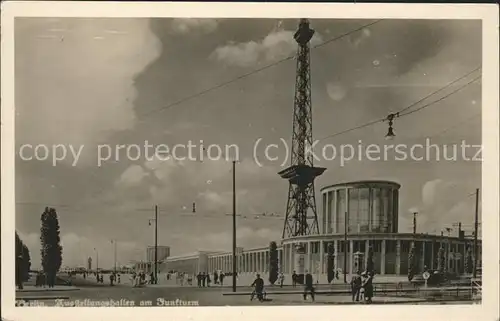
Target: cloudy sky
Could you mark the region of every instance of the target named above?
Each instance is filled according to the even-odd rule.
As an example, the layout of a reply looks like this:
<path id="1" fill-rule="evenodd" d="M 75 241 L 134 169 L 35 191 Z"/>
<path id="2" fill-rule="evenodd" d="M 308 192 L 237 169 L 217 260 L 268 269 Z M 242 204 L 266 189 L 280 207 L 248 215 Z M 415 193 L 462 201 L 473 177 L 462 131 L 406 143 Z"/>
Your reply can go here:
<path id="1" fill-rule="evenodd" d="M 171 246 L 173 255 L 202 250 L 225 250 L 231 247 L 231 236 L 232 180 L 231 163 L 226 161 L 165 161 L 144 159 L 129 160 L 123 152 L 97 167 L 97 145 L 104 144 L 111 146 L 149 143 L 153 145 L 198 144 L 238 145 L 240 162 L 237 166 L 238 213 L 247 217 L 238 221 L 239 245 L 247 248 L 267 245 L 270 240 L 279 240 L 283 225 L 282 219 L 253 218 L 263 212 L 284 214 L 288 185 L 277 175 L 286 154 L 283 144 L 272 153 L 280 156 L 278 161 L 263 161 L 264 149 L 257 150 L 262 167 L 253 162 L 253 144 L 261 137 L 261 145 L 291 142 L 295 61 L 291 59 L 202 95 L 196 94 L 294 54 L 296 49 L 293 37 L 297 20 L 131 19 L 52 19 L 24 18 L 15 21 L 16 70 L 16 145 L 33 144 L 72 146 L 75 151 L 83 147 L 77 163 L 68 149 L 68 156 L 54 167 L 51 159 L 26 161 L 16 156 L 16 228 L 31 250 L 33 266 L 39 266 L 39 240 L 40 216 L 45 206 L 55 206 L 59 216 L 64 254 L 64 265 L 81 265 L 98 249 L 100 265 L 111 266 L 113 257 L 111 239 L 118 239 L 119 263 L 144 258 L 146 246 L 153 243 L 153 230 L 148 224 L 155 203 L 160 207 L 159 244 Z M 312 43 L 311 62 L 314 138 L 319 139 L 385 117 L 406 107 L 481 66 L 481 24 L 473 21 L 382 21 L 336 41 L 324 42 L 374 21 L 368 20 L 314 20 L 310 22 L 316 31 Z M 329 184 L 365 179 L 395 180 L 400 183 L 400 232 L 411 231 L 411 210 L 418 209 L 418 230 L 436 234 L 460 220 L 469 232 L 473 227 L 474 197 L 469 196 L 480 184 L 480 163 L 461 159 L 455 161 L 433 160 L 425 161 L 395 160 L 391 152 L 387 160 L 373 161 L 356 159 L 341 165 L 339 159 L 315 161 L 328 170 L 317 181 L 316 189 Z M 446 98 L 440 99 L 474 79 L 481 71 L 476 72 L 415 106 L 410 111 L 438 99 L 436 104 L 395 120 L 394 129 L 397 136 L 390 144 L 423 144 L 428 137 L 434 144 L 481 144 L 481 83 L 475 82 Z M 325 144 L 376 144 L 383 147 L 387 123 L 376 124 L 323 140 L 316 147 L 320 154 Z M 193 201 L 197 207 L 196 216 L 190 214 Z M 467 156 L 472 157 L 476 150 L 469 149 Z"/>

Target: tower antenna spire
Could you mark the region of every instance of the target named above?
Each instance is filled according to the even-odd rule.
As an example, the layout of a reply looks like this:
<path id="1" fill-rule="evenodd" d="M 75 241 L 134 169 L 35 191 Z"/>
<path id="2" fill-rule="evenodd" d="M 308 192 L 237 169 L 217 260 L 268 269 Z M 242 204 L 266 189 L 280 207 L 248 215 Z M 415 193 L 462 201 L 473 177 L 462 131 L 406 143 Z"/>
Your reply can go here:
<path id="1" fill-rule="evenodd" d="M 310 27 L 308 19 L 300 19 L 298 30 L 294 33 L 294 38 L 298 45 L 297 54 L 295 94 L 294 100 L 291 166 L 278 173 L 284 179 L 289 180 L 289 188 L 285 219 L 282 238 L 315 234 L 319 234 L 319 229 L 315 196 L 314 180 L 327 169 L 313 166 L 313 154 L 308 152 L 313 145 L 312 126 L 311 92 L 310 71 L 310 42 L 315 32 Z"/>

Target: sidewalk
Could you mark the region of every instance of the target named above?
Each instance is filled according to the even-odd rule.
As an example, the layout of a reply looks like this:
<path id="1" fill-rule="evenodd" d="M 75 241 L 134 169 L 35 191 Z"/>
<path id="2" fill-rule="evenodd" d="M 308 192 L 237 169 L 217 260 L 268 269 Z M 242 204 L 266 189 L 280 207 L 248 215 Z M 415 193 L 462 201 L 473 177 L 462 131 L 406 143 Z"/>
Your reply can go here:
<path id="1" fill-rule="evenodd" d="M 317 304 L 340 305 L 364 305 L 364 302 L 353 302 L 351 295 L 320 295 L 316 296 L 314 303 L 308 295 L 307 300 L 304 300 L 302 294 L 292 294 L 272 295 L 268 294 L 268 301 L 260 302 L 255 299 L 250 302 L 250 296 L 223 296 L 226 305 L 269 305 L 267 304 L 276 305 L 292 305 Z M 421 304 L 429 301 L 419 298 L 384 297 L 375 297 L 370 305 L 391 304 Z"/>
<path id="2" fill-rule="evenodd" d="M 52 288 L 45 287 L 38 287 L 27 285 L 29 286 L 24 286 L 24 288 L 20 290 L 21 289 L 16 289 L 16 294 L 19 293 L 23 293 L 44 292 L 50 292 L 69 291 L 73 291 L 80 290 L 79 288 L 72 286 L 60 286 L 58 285 Z"/>

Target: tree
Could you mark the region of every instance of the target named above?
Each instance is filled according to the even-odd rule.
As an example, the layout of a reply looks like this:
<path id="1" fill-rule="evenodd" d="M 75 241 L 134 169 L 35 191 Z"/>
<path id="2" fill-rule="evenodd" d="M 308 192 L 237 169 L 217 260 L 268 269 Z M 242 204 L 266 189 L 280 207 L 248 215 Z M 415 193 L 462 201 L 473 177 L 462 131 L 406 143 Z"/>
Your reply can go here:
<path id="1" fill-rule="evenodd" d="M 23 263 L 22 248 L 23 244 L 16 231 L 15 236 L 15 283 L 18 288 L 21 289 L 23 288 L 22 275 L 23 267 Z"/>
<path id="2" fill-rule="evenodd" d="M 48 287 L 54 287 L 56 275 L 60 268 L 62 263 L 62 247 L 60 244 L 60 235 L 58 218 L 55 209 L 51 208 L 46 208 L 41 217 L 41 253 L 42 266 L 47 278 Z"/>
<path id="3" fill-rule="evenodd" d="M 472 252 L 470 246 L 467 249 L 465 258 L 464 262 L 465 264 L 464 269 L 466 274 L 471 274 L 473 271 L 473 261 Z"/>
<path id="4" fill-rule="evenodd" d="M 368 250 L 366 267 L 366 271 L 367 273 L 371 273 L 372 277 L 375 273 L 375 268 L 373 256 L 373 247 L 371 246 L 369 246 Z"/>
<path id="5" fill-rule="evenodd" d="M 279 264 L 278 259 L 279 261 L 277 246 L 276 241 L 275 243 L 274 241 L 270 243 L 269 258 L 269 280 L 270 284 L 274 284 L 278 279 Z"/>
<path id="6" fill-rule="evenodd" d="M 442 244 L 438 251 L 437 265 L 438 271 L 441 274 L 443 274 L 445 270 L 445 252 L 443 247 Z"/>
<path id="7" fill-rule="evenodd" d="M 413 241 L 411 247 L 409 254 L 408 255 L 408 281 L 411 281 L 417 272 L 417 268 L 416 251 L 415 244 Z"/>
<path id="8" fill-rule="evenodd" d="M 31 262 L 30 253 L 28 248 L 24 243 L 23 245 L 22 253 L 23 257 L 23 272 L 22 277 L 24 282 L 28 281 L 30 277 Z"/>
<path id="9" fill-rule="evenodd" d="M 335 270 L 334 272 L 335 267 L 334 263 L 335 253 L 334 243 L 329 243 L 327 249 L 327 277 L 328 283 L 331 283 L 335 277 Z"/>
<path id="10" fill-rule="evenodd" d="M 16 284 L 21 290 L 23 287 L 23 283 L 29 280 L 30 275 L 29 273 L 31 266 L 29 250 L 20 238 L 16 230 L 15 237 L 15 278 Z"/>

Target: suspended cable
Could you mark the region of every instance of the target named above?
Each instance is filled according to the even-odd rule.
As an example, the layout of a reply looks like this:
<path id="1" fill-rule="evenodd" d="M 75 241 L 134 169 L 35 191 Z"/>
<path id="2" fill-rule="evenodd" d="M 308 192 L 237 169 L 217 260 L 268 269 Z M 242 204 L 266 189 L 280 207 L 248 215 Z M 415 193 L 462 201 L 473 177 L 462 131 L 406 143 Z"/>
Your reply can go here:
<path id="1" fill-rule="evenodd" d="M 480 76 L 476 77 L 476 78 L 448 94 L 438 99 L 420 107 L 414 110 L 401 114 L 401 112 L 407 110 L 433 95 L 438 92 L 439 92 L 457 82 L 478 69 L 477 68 L 473 71 L 468 73 L 467 75 L 463 76 L 449 84 L 430 94 L 416 102 L 404 108 L 398 113 L 389 114 L 393 116 L 390 121 L 397 117 L 401 117 L 409 115 L 431 106 L 445 99 L 462 90 L 476 81 L 482 77 Z M 385 122 L 390 117 L 386 117 L 375 120 L 369 122 L 349 129 L 326 136 L 318 140 L 320 141 L 338 136 L 349 132 L 367 127 L 378 123 Z"/>
<path id="2" fill-rule="evenodd" d="M 295 55 L 291 55 L 272 63 L 244 74 L 225 82 L 219 84 L 178 100 L 166 106 L 150 111 L 138 116 L 141 117 L 146 117 L 150 115 L 170 108 L 178 105 L 185 102 L 201 96 L 213 91 L 227 86 L 233 83 L 251 76 L 260 72 L 268 69 L 278 65 L 284 62 L 294 59 Z M 312 47 L 314 49 L 344 38 L 354 33 L 376 24 L 382 21 L 384 19 L 380 19 L 372 22 L 338 36 L 336 36 L 321 43 Z M 138 121 L 142 121 L 142 119 Z"/>
<path id="3" fill-rule="evenodd" d="M 467 77 L 478 70 L 482 68 L 480 66 L 460 77 L 449 83 L 445 86 L 433 92 L 414 103 L 404 108 L 397 113 L 401 113 L 400 114 L 409 109 L 415 106 L 430 97 L 450 87 L 461 80 L 465 79 Z"/>

